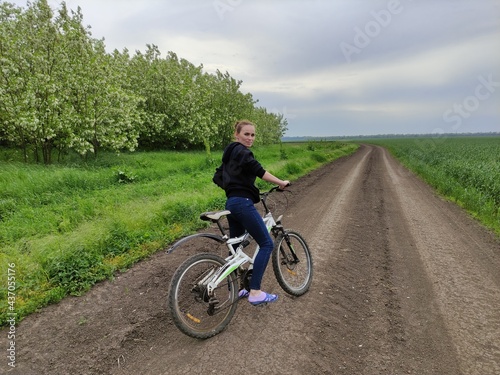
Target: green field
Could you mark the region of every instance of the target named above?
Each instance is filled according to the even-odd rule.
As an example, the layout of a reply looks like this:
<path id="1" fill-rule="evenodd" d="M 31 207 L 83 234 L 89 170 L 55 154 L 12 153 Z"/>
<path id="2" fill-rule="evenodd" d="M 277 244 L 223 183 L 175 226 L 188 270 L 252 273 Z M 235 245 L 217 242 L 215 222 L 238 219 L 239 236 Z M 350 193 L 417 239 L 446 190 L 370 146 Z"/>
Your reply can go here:
<path id="1" fill-rule="evenodd" d="M 420 176 L 441 194 L 464 208 L 485 225 L 500 235 L 500 137 L 439 137 L 435 138 L 419 138 L 387 139 L 370 141 L 369 143 L 381 145 L 385 147 L 406 166 Z"/>
<path id="2" fill-rule="evenodd" d="M 84 162 L 77 158 L 64 163 L 50 166 L 24 164 L 15 160 L 20 157 L 11 151 L 0 149 L 0 271 L 2 276 L 0 286 L 0 325 L 4 325 L 11 305 L 20 318 L 49 303 L 58 301 L 68 294 L 80 295 L 98 281 L 104 279 L 163 248 L 176 239 L 201 228 L 205 224 L 198 219 L 199 213 L 211 209 L 223 209 L 225 200 L 224 193 L 210 181 L 222 152 L 140 152 L 125 154 L 103 154 L 96 160 Z M 256 158 L 272 173 L 292 181 L 328 162 L 355 151 L 358 145 L 336 142 L 312 142 L 308 143 L 253 147 Z M 15 289 L 8 284 L 8 276 L 15 277 Z M 15 299 L 8 299 L 9 291 L 15 294 Z M 260 188 L 267 187 L 266 183 L 261 182 Z"/>

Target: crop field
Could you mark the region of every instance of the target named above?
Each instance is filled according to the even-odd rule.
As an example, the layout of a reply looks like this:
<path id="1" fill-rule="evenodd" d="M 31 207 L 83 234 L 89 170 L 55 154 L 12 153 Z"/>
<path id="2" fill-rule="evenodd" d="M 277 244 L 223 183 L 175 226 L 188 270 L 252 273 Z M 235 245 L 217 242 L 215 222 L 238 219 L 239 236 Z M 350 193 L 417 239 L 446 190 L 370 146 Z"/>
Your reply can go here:
<path id="1" fill-rule="evenodd" d="M 438 192 L 461 206 L 468 211 L 485 225 L 500 235 L 500 137 L 448 137 L 446 138 L 417 138 L 377 140 L 369 143 L 378 144 L 388 148 L 392 154 L 410 169 L 419 175 L 428 183 L 436 188 Z"/>
<path id="2" fill-rule="evenodd" d="M 0 149 L 0 269 L 2 280 L 0 287 L 0 325 L 5 324 L 10 305 L 8 296 L 15 296 L 15 310 L 20 318 L 49 303 L 58 301 L 68 294 L 78 295 L 89 289 L 97 281 L 112 277 L 115 272 L 125 269 L 134 263 L 163 248 L 177 238 L 201 228 L 205 223 L 198 219 L 200 212 L 213 209 L 223 209 L 225 200 L 223 191 L 213 184 L 211 179 L 216 166 L 220 165 L 221 152 L 139 152 L 124 154 L 101 154 L 98 159 L 85 162 L 77 158 L 60 164 L 46 166 L 25 164 L 17 160 L 22 158 L 11 151 Z M 311 142 L 299 144 L 285 143 L 281 145 L 254 147 L 253 151 L 257 159 L 272 173 L 292 181 L 330 161 L 355 151 L 358 145 L 335 142 Z M 15 271 L 15 291 L 7 290 L 7 279 Z M 265 182 L 259 182 L 258 187 L 267 187 Z"/>

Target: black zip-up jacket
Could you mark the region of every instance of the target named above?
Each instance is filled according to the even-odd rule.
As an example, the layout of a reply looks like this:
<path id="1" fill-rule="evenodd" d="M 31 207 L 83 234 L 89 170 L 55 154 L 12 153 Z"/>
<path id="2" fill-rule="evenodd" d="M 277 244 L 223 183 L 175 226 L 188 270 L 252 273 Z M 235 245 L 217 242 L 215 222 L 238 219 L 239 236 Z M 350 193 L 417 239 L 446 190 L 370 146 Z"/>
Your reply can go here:
<path id="1" fill-rule="evenodd" d="M 239 142 L 233 142 L 226 147 L 223 153 L 222 160 L 226 174 L 230 180 L 225 183 L 225 191 L 227 197 L 242 197 L 251 199 L 255 204 L 260 201 L 259 191 L 255 184 L 256 177 L 262 178 L 266 171 L 254 157 L 252 151 Z"/>

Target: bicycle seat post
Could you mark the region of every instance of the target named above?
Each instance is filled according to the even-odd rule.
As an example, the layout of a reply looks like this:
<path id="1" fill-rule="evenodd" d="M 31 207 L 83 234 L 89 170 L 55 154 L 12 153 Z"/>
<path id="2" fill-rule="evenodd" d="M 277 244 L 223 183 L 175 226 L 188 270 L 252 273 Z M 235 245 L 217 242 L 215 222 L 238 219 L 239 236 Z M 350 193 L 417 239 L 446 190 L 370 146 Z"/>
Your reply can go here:
<path id="1" fill-rule="evenodd" d="M 226 237 L 226 233 L 222 224 L 221 221 L 222 218 L 219 218 L 216 222 L 219 229 L 220 230 L 222 235 L 224 236 L 222 237 Z"/>

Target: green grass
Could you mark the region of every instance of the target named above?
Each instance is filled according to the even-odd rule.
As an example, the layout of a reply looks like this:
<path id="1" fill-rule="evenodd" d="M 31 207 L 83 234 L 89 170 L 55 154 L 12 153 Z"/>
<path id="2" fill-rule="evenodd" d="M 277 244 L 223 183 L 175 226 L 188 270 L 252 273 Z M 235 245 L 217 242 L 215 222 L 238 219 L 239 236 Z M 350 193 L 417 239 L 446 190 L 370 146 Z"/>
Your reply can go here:
<path id="1" fill-rule="evenodd" d="M 464 208 L 486 226 L 500 236 L 500 137 L 450 137 L 448 138 L 414 138 L 377 140 L 372 142 L 388 148 L 392 154 L 411 170 L 420 176 L 441 194 Z"/>
<path id="2" fill-rule="evenodd" d="M 16 294 L 15 309 L 19 319 L 47 304 L 58 301 L 68 295 L 80 295 L 100 280 L 112 277 L 118 271 L 126 269 L 139 260 L 165 247 L 176 239 L 203 227 L 205 223 L 198 219 L 199 213 L 207 210 L 224 208 L 224 192 L 211 182 L 213 173 L 221 158 L 221 152 L 214 152 L 209 156 L 204 152 L 139 152 L 127 154 L 102 154 L 99 159 L 85 162 L 71 158 L 65 163 L 48 166 L 24 164 L 16 160 L 19 156 L 9 150 L 0 149 L 0 325 L 5 324 L 9 312 L 7 283 L 8 265 L 15 265 Z M 330 161 L 353 152 L 357 149 L 358 145 L 336 142 L 315 142 L 308 144 L 295 143 L 253 148 L 256 158 L 272 173 L 292 181 Z M 260 180 L 257 185 L 263 189 L 268 185 Z"/>

